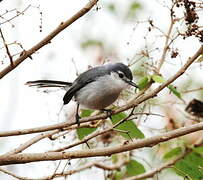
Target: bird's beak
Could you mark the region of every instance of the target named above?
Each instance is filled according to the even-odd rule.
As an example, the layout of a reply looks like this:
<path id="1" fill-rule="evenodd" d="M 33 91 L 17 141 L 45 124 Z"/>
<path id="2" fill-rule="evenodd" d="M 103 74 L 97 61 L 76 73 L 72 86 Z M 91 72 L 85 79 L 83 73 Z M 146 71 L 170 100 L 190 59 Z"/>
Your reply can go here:
<path id="1" fill-rule="evenodd" d="M 126 82 L 132 86 L 136 87 L 134 88 L 139 88 L 138 85 L 137 85 L 133 82 L 129 80 L 126 80 Z"/>

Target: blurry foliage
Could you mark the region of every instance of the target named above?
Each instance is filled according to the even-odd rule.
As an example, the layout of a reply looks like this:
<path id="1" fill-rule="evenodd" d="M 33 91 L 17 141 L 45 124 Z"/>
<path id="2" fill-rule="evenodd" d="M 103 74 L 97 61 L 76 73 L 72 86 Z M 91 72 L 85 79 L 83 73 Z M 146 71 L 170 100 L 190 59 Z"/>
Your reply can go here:
<path id="1" fill-rule="evenodd" d="M 149 84 L 151 80 L 150 76 L 144 76 L 143 78 L 138 81 L 138 86 L 140 90 L 145 89 L 143 88 L 147 87 L 148 83 Z"/>
<path id="2" fill-rule="evenodd" d="M 136 1 L 126 1 L 127 6 L 124 6 L 125 10 L 119 6 L 119 3 L 111 2 L 104 4 L 104 6 L 102 8 L 108 12 L 109 12 L 115 16 L 112 17 L 116 20 L 114 21 L 120 21 L 120 22 L 124 20 L 124 18 L 126 22 L 129 18 L 131 19 L 136 18 L 137 11 L 142 9 L 142 4 Z M 91 36 L 91 33 L 86 34 L 86 31 L 84 31 L 86 38 L 86 39 L 79 42 L 82 49 L 85 50 L 88 48 L 94 47 L 100 47 L 104 52 L 102 53 L 106 54 L 107 53 L 104 51 L 108 51 L 108 48 L 105 47 L 109 47 L 109 42 L 105 40 L 107 39 L 107 37 L 100 34 L 103 40 L 95 39 Z M 116 46 L 116 44 L 112 44 L 113 47 L 112 48 L 113 50 Z M 84 35 L 80 35 L 83 37 L 84 37 Z M 108 42 L 108 46 L 106 43 Z"/>
<path id="3" fill-rule="evenodd" d="M 98 40 L 90 39 L 88 39 L 86 40 L 82 42 L 81 41 L 81 45 L 82 49 L 85 49 L 93 46 L 97 46 L 101 48 L 105 47 L 104 46 L 104 43 L 102 41 Z"/>
<path id="4" fill-rule="evenodd" d="M 169 159 L 176 156 L 181 154 L 182 152 L 182 148 L 181 147 L 177 147 L 173 149 L 166 153 L 163 158 L 165 159 Z"/>
<path id="5" fill-rule="evenodd" d="M 135 1 L 133 2 L 129 5 L 129 7 L 127 13 L 127 17 L 130 18 L 135 18 L 137 11 L 138 10 L 142 9 L 142 8 L 141 4 Z"/>

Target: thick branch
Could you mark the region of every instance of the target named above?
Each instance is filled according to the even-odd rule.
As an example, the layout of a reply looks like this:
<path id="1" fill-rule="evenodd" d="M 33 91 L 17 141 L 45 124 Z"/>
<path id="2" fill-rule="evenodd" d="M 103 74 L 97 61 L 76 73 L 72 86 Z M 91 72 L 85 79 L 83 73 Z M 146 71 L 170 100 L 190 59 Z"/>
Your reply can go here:
<path id="1" fill-rule="evenodd" d="M 22 52 L 20 57 L 14 61 L 13 60 L 13 65 L 9 65 L 4 69 L 0 72 L 0 79 L 2 78 L 11 71 L 15 68 L 26 59 L 29 57 L 38 50 L 47 44 L 50 43 L 53 38 L 70 25 L 78 19 L 87 13 L 98 1 L 99 0 L 91 0 L 90 2 L 85 5 L 85 7 L 84 7 L 69 19 L 67 21 L 63 22 L 61 22 L 59 26 L 43 39 L 38 43 L 28 50 Z"/>
<path id="2" fill-rule="evenodd" d="M 196 124 L 189 127 L 185 127 L 165 133 L 152 137 L 141 140 L 139 140 L 124 145 L 124 144 L 112 147 L 109 147 L 97 149 L 82 150 L 65 152 L 57 152 L 35 153 L 29 153 L 19 154 L 4 156 L 0 156 L 0 165 L 18 164 L 25 163 L 41 161 L 61 160 L 62 159 L 72 159 L 83 158 L 101 156 L 109 156 L 113 154 L 119 153 L 136 149 L 144 147 L 150 147 L 155 145 L 161 142 L 167 141 L 171 139 L 179 137 L 190 133 L 198 131 L 203 130 L 203 122 Z"/>

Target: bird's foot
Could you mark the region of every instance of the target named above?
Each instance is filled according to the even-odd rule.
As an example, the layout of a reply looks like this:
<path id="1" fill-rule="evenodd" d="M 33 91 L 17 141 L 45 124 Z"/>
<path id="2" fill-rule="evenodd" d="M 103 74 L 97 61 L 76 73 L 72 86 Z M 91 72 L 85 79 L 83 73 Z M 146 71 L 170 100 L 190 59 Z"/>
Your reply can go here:
<path id="1" fill-rule="evenodd" d="M 106 112 L 107 116 L 111 119 L 112 119 L 111 115 L 112 117 L 112 110 L 110 109 L 103 109 L 100 111 Z"/>

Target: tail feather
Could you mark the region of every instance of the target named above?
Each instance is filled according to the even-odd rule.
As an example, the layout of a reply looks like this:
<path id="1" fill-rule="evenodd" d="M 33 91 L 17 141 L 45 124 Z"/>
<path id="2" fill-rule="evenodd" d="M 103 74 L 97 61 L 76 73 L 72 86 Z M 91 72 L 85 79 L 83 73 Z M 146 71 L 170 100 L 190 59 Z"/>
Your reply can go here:
<path id="1" fill-rule="evenodd" d="M 73 84 L 69 82 L 60 81 L 50 80 L 37 80 L 35 81 L 29 81 L 24 84 L 29 86 L 31 86 L 29 87 L 35 86 L 39 88 L 55 87 L 59 87 L 64 88 L 68 86 L 70 86 Z"/>

